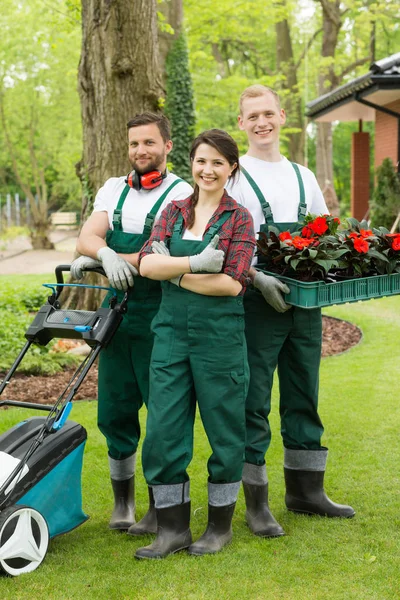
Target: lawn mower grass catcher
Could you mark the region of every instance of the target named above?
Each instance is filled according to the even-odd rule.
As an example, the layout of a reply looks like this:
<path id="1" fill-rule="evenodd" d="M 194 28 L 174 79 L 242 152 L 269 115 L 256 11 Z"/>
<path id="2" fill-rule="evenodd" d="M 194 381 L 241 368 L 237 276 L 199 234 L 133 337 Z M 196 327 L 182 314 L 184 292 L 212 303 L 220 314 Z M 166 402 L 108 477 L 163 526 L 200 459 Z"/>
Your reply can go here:
<path id="1" fill-rule="evenodd" d="M 57 338 L 83 339 L 90 347 L 90 352 L 77 369 L 53 406 L 8 400 L 0 401 L 0 407 L 6 405 L 49 411 L 47 417 L 33 417 L 21 422 L 0 436 L 0 571 L 13 577 L 33 571 L 44 561 L 50 539 L 74 529 L 88 519 L 82 510 L 81 477 L 83 453 L 87 435 L 86 430 L 78 423 L 67 420 L 72 407 L 72 400 L 100 352 L 110 341 L 121 322 L 126 309 L 128 292 L 120 303 L 112 289 L 95 286 L 81 286 L 86 287 L 99 287 L 113 292 L 108 307 L 100 307 L 96 311 L 64 310 L 60 307 L 59 297 L 63 288 L 71 284 L 64 284 L 63 272 L 71 270 L 69 264 L 56 267 L 56 284 L 43 284 L 53 290 L 46 304 L 41 307 L 25 334 L 27 341 L 10 370 L 0 384 L 0 397 L 32 343 L 44 346 L 51 340 Z M 92 269 L 103 274 L 102 270 Z"/>

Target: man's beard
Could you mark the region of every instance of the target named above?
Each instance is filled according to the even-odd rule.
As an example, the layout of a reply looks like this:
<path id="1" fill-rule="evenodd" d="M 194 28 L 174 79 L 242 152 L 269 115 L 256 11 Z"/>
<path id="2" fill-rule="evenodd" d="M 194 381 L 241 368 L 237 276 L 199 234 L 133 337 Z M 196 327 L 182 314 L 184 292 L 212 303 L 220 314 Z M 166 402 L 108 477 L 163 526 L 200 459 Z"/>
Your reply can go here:
<path id="1" fill-rule="evenodd" d="M 165 160 L 165 154 L 159 154 L 153 158 L 153 160 L 144 167 L 139 167 L 136 161 L 132 160 L 131 164 L 133 168 L 138 174 L 142 175 L 148 173 L 152 171 L 161 171 L 161 167 Z"/>

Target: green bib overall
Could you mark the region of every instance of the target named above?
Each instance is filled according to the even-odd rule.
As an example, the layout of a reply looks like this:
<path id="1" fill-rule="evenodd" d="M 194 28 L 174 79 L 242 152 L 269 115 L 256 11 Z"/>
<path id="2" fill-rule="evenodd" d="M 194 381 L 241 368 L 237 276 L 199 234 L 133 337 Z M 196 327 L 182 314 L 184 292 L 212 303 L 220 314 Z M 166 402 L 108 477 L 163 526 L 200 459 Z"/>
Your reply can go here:
<path id="1" fill-rule="evenodd" d="M 134 280 L 134 286 L 130 293 L 127 312 L 120 326 L 109 345 L 100 354 L 98 384 L 98 427 L 106 438 L 110 457 L 117 460 L 126 458 L 136 451 L 140 435 L 139 412 L 143 402 L 148 403 L 149 369 L 153 340 L 150 328 L 151 321 L 156 314 L 161 300 L 161 287 L 159 282 L 138 276 Z M 126 233 L 122 229 L 122 208 L 130 188 L 125 186 L 113 215 L 113 229 L 107 232 L 106 241 L 108 246 L 118 253 L 130 254 L 138 252 L 149 238 L 156 215 L 166 197 L 172 188 L 182 180 L 176 179 L 160 197 L 146 217 L 144 228 L 141 234 Z M 116 290 L 120 301 L 124 293 Z M 108 297 L 103 304 L 108 306 Z"/>
<path id="2" fill-rule="evenodd" d="M 280 398 L 281 433 L 285 448 L 313 450 L 320 448 L 320 440 L 324 429 L 317 411 L 318 404 L 319 371 L 322 340 L 322 321 L 320 309 L 305 309 L 294 307 L 284 313 L 278 313 L 265 301 L 261 293 L 253 288 L 247 288 L 244 299 L 250 380 L 249 391 L 246 403 L 246 463 L 262 465 L 271 440 L 271 432 L 268 418 L 271 406 L 271 395 L 274 371 L 278 367 Z M 242 166 L 241 169 L 260 201 L 266 223 L 261 226 L 261 231 L 267 232 L 270 225 L 277 227 L 280 231 L 295 231 L 301 228 L 307 210 L 303 183 L 298 165 L 292 163 L 298 179 L 300 196 L 297 223 L 274 223 L 271 208 L 258 186 Z"/>
<path id="3" fill-rule="evenodd" d="M 244 313 L 242 297 L 222 297 L 201 295 L 178 287 L 167 281 L 162 283 L 162 299 L 159 312 L 153 322 L 154 343 L 150 371 L 150 389 L 146 436 L 143 446 L 143 469 L 148 485 L 173 484 L 182 483 L 188 480 L 187 469 L 193 455 L 193 430 L 195 415 L 196 400 L 212 452 L 208 462 L 209 481 L 213 483 L 230 483 L 240 481 L 243 464 L 245 444 L 245 402 L 249 378 L 244 331 Z M 218 222 L 208 230 L 201 241 L 187 241 L 182 239 L 183 222 L 182 215 L 177 220 L 170 243 L 171 256 L 188 256 L 201 252 L 208 244 L 231 212 L 224 212 Z"/>

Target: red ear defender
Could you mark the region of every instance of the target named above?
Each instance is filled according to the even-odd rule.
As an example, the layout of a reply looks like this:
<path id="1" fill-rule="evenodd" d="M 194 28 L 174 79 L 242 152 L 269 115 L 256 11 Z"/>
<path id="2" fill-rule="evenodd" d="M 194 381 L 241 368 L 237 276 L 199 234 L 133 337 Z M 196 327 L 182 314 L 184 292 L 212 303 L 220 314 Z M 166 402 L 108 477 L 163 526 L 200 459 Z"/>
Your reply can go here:
<path id="1" fill-rule="evenodd" d="M 140 182 L 138 174 L 134 170 L 130 173 L 129 173 L 125 181 L 128 186 L 134 189 L 139 190 L 140 188 Z"/>
<path id="2" fill-rule="evenodd" d="M 154 188 L 159 186 L 162 182 L 165 176 L 159 171 L 151 171 L 151 172 L 143 174 L 140 178 L 141 187 L 147 190 L 150 190 Z"/>
<path id="3" fill-rule="evenodd" d="M 125 181 L 128 186 L 136 190 L 140 190 L 142 188 L 148 190 L 154 189 L 160 185 L 167 175 L 167 170 L 164 174 L 159 171 L 153 171 L 140 175 L 135 171 L 130 172 Z"/>

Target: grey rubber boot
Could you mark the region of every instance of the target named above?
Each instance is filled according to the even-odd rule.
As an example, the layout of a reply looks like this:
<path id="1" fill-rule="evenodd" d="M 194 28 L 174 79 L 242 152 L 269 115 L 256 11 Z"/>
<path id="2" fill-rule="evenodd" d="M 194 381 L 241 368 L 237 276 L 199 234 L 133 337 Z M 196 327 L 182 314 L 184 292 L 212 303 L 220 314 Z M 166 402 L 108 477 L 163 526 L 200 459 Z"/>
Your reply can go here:
<path id="1" fill-rule="evenodd" d="M 232 520 L 235 508 L 238 493 L 240 486 L 240 482 L 235 482 L 226 484 L 208 484 L 208 495 L 209 499 L 208 510 L 208 522 L 206 530 L 200 538 L 190 546 L 188 552 L 192 555 L 201 556 L 207 554 L 213 554 L 218 552 L 232 540 Z"/>
<path id="2" fill-rule="evenodd" d="M 130 527 L 127 532 L 130 535 L 139 536 L 149 534 L 157 534 L 157 521 L 155 505 L 153 492 L 151 486 L 148 487 L 149 501 L 149 506 L 148 510 L 142 519 Z"/>
<path id="3" fill-rule="evenodd" d="M 109 525 L 109 529 L 125 531 L 135 522 L 134 511 L 135 513 L 134 491 L 135 475 L 134 477 L 136 455 L 135 454 L 125 459 L 117 460 L 109 457 L 109 462 L 111 478 L 111 482 L 114 498 L 114 505 L 111 518 Z"/>
<path id="4" fill-rule="evenodd" d="M 201 556 L 207 554 L 213 554 L 220 551 L 225 546 L 231 542 L 233 534 L 231 525 L 236 503 L 219 507 L 208 505 L 208 524 L 205 533 L 195 542 L 189 548 L 188 553 L 192 555 Z"/>
<path id="5" fill-rule="evenodd" d="M 257 536 L 270 538 L 283 536 L 285 533 L 283 529 L 273 516 L 269 508 L 268 499 L 268 479 L 265 465 L 262 466 L 245 463 L 242 478 L 242 482 L 245 496 L 246 508 L 246 521 L 251 531 Z"/>
<path id="6" fill-rule="evenodd" d="M 317 515 L 335 518 L 351 518 L 356 514 L 352 506 L 338 504 L 331 501 L 324 491 L 324 477 L 328 450 L 324 448 L 314 451 L 285 449 L 285 459 L 284 470 L 286 489 L 285 501 L 287 508 L 291 511 L 311 515 Z"/>
<path id="7" fill-rule="evenodd" d="M 159 559 L 164 558 L 169 555 L 189 547 L 192 541 L 192 537 L 190 529 L 190 516 L 191 512 L 190 495 L 190 481 L 181 484 L 165 485 L 160 485 L 152 486 L 154 496 L 157 524 L 157 536 L 153 543 L 149 545 L 138 549 L 134 556 L 139 559 Z"/>
<path id="8" fill-rule="evenodd" d="M 159 559 L 164 558 L 169 555 L 189 547 L 192 542 L 192 537 L 190 529 L 190 513 L 191 504 L 190 501 L 186 503 L 159 509 L 156 508 L 157 524 L 157 536 L 154 542 L 147 546 L 138 549 L 134 556 L 139 559 Z"/>

